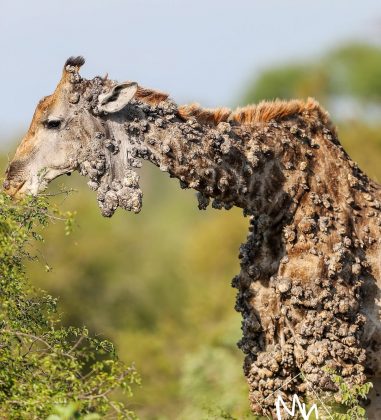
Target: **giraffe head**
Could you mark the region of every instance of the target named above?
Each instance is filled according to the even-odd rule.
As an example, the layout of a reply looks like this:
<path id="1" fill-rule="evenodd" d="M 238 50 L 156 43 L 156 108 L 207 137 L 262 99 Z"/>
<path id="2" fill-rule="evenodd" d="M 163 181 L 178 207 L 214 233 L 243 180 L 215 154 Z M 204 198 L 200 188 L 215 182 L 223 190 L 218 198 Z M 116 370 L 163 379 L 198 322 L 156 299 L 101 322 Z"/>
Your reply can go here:
<path id="1" fill-rule="evenodd" d="M 99 133 L 104 136 L 104 116 L 108 114 L 117 113 L 131 100 L 137 89 L 137 83 L 123 83 L 118 85 L 106 78 L 97 77 L 91 80 L 82 79 L 78 71 L 85 61 L 82 57 L 70 57 L 65 63 L 61 79 L 52 95 L 43 98 L 38 104 L 28 131 L 18 147 L 15 154 L 6 171 L 6 177 L 3 187 L 11 196 L 21 196 L 25 194 L 30 194 L 34 195 L 46 188 L 49 182 L 61 175 L 70 173 L 80 167 L 84 159 L 88 157 L 93 138 Z"/>

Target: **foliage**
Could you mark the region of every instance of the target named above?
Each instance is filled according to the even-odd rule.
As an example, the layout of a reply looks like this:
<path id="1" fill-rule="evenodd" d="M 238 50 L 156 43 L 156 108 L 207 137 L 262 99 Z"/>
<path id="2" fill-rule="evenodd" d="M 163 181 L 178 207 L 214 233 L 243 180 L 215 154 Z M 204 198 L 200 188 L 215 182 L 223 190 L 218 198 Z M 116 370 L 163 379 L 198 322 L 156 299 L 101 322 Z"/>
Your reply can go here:
<path id="1" fill-rule="evenodd" d="M 34 241 L 42 241 L 41 230 L 52 220 L 67 220 L 66 226 L 71 225 L 71 214 L 62 215 L 55 209 L 49 209 L 45 199 L 29 197 L 19 204 L 15 204 L 5 194 L 0 194 L 0 392 L 0 417 L 10 419 L 26 418 L 31 419 L 40 419 L 48 416 L 57 405 L 66 405 L 73 402 L 79 415 L 97 413 L 117 418 L 133 418 L 133 414 L 125 405 L 113 398 L 111 394 L 114 390 L 119 389 L 131 396 L 131 386 L 139 381 L 135 368 L 125 366 L 116 356 L 113 345 L 109 341 L 90 337 L 86 328 L 62 327 L 57 310 L 57 300 L 45 292 L 33 288 L 26 277 L 24 265 L 26 260 L 36 260 Z M 59 418 L 65 418 L 62 410 Z M 96 418 L 87 416 L 87 420 Z"/>
<path id="2" fill-rule="evenodd" d="M 381 153 L 381 127 L 378 123 L 370 124 L 360 120 L 352 119 L 348 121 L 340 121 L 338 125 L 338 130 L 341 141 L 344 147 L 350 155 L 369 176 L 377 182 L 381 184 L 381 167 L 380 163 Z"/>
<path id="3" fill-rule="evenodd" d="M 311 96 L 315 97 L 325 104 L 329 98 L 340 96 L 344 97 L 347 101 L 351 98 L 356 98 L 362 101 L 381 102 L 381 51 L 379 47 L 366 44 L 353 43 L 334 49 L 316 60 L 304 63 L 292 63 L 269 69 L 261 74 L 250 86 L 244 99 L 246 103 L 256 102 L 260 100 L 277 98 L 287 99 Z"/>
<path id="4" fill-rule="evenodd" d="M 373 385 L 369 382 L 361 385 L 349 385 L 344 381 L 343 377 L 331 370 L 327 369 L 331 379 L 338 389 L 338 393 L 334 396 L 339 406 L 335 405 L 333 407 L 332 417 L 337 420 L 366 420 L 366 410 L 361 405 L 361 401 L 364 401 L 367 397 Z"/>
<path id="5" fill-rule="evenodd" d="M 48 416 L 47 420 L 72 420 L 78 418 L 82 420 L 100 420 L 101 418 L 99 414 L 95 413 L 88 414 L 84 414 L 84 415 L 80 413 L 80 407 L 75 403 L 71 403 L 65 406 L 58 406 L 54 407 L 54 413 Z"/>
<path id="6" fill-rule="evenodd" d="M 237 418 L 241 419 L 252 418 L 249 410 L 247 401 L 241 397 L 247 394 L 247 386 L 242 380 L 242 370 L 237 368 L 235 352 L 235 336 L 234 329 L 239 326 L 234 323 L 229 328 L 233 331 L 227 331 L 214 346 L 204 346 L 193 353 L 186 355 L 180 381 L 181 392 L 187 402 L 181 417 L 188 420 L 206 418 L 210 419 L 215 418 Z"/>

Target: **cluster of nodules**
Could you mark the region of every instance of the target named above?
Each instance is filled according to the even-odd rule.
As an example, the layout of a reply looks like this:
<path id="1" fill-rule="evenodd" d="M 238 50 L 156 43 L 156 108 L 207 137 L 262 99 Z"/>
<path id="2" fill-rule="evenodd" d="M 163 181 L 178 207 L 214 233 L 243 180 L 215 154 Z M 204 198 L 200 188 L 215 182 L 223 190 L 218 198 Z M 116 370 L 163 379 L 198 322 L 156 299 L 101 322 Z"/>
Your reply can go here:
<path id="1" fill-rule="evenodd" d="M 281 383 L 283 391 L 304 392 L 313 390 L 331 391 L 335 388 L 327 373 L 322 368 L 330 367 L 352 383 L 363 383 L 366 379 L 364 372 L 366 356 L 361 338 L 366 317 L 360 313 L 360 290 L 362 283 L 358 278 L 361 270 L 365 270 L 367 263 L 358 257 L 354 257 L 348 250 L 351 243 L 348 237 L 344 237 L 342 243 L 333 246 L 334 250 L 330 257 L 324 259 L 327 275 L 314 280 L 306 279 L 293 279 L 275 275 L 271 277 L 268 286 L 279 302 L 279 313 L 274 315 L 278 333 L 282 335 L 274 338 L 274 342 L 281 342 L 282 355 L 287 352 L 286 360 L 275 355 L 273 350 L 259 352 L 257 359 L 252 352 L 249 359 L 254 360 L 249 367 L 248 378 L 253 397 L 258 399 L 262 394 L 262 399 L 270 395 L 279 388 Z M 247 340 L 254 341 L 255 329 L 246 328 L 245 332 L 250 334 Z M 301 371 L 304 376 L 291 382 L 291 378 Z M 270 397 L 261 405 L 271 407 L 272 402 Z M 281 265 L 289 263 L 288 257 L 282 257 Z M 277 360 L 280 369 L 275 371 L 273 359 Z M 345 271 L 349 271 L 348 277 L 344 278 Z M 257 338 L 263 339 L 258 331 Z M 336 263 L 332 267 L 332 259 Z"/>
<path id="2" fill-rule="evenodd" d="M 127 164 L 132 167 L 141 167 L 141 159 L 148 160 L 160 167 L 161 171 L 169 171 L 169 165 L 164 162 L 166 156 L 170 154 L 171 150 L 169 143 L 162 140 L 162 135 L 158 137 L 148 132 L 152 131 L 156 133 L 162 129 L 169 130 L 170 125 L 174 124 L 176 107 L 172 101 L 164 101 L 155 106 L 133 100 L 129 109 L 126 120 L 123 124 L 124 130 L 124 135 L 127 136 Z M 165 136 L 170 138 L 171 136 Z"/>
<path id="3" fill-rule="evenodd" d="M 295 344 L 301 347 L 302 356 L 298 364 L 299 369 L 304 373 L 309 384 L 323 390 L 329 390 L 332 386 L 325 377 L 322 367 L 326 366 L 337 371 L 345 378 L 353 383 L 363 383 L 366 379 L 364 373 L 364 365 L 366 358 L 365 351 L 360 342 L 361 332 L 363 326 L 365 322 L 365 316 L 359 313 L 350 317 L 337 316 L 335 313 L 329 310 L 322 310 L 317 312 L 311 311 L 303 314 L 303 320 L 295 326 Z"/>
<path id="4" fill-rule="evenodd" d="M 98 77 L 93 78 L 85 88 L 83 95 L 84 101 L 84 107 L 95 115 L 97 116 L 99 114 L 98 107 L 98 97 L 102 92 L 104 88 L 106 82 L 104 78 Z"/>
<path id="5" fill-rule="evenodd" d="M 267 342 L 263 350 L 256 348 L 257 356 L 251 352 L 247 358 L 247 376 L 250 389 L 250 395 L 253 411 L 260 411 L 264 408 L 270 410 L 274 406 L 273 394 L 279 389 L 286 394 L 310 392 L 318 390 L 323 391 L 334 391 L 335 387 L 325 369 L 326 367 L 338 372 L 347 382 L 360 384 L 366 381 L 364 370 L 366 355 L 361 340 L 362 329 L 366 319 L 358 310 L 358 300 L 353 296 L 357 293 L 352 290 L 336 290 L 333 285 L 322 282 L 307 286 L 300 281 L 274 276 L 270 281 L 269 287 L 273 289 L 273 293 L 279 296 L 280 309 L 278 314 L 274 313 L 274 337 L 269 339 L 269 330 L 265 332 Z M 250 333 L 246 340 L 248 344 L 255 342 L 255 334 L 258 340 L 264 340 L 256 318 L 254 328 L 247 327 L 245 331 Z"/>
<path id="6" fill-rule="evenodd" d="M 137 173 L 129 169 L 125 169 L 121 178 L 112 180 L 111 183 L 107 182 L 102 183 L 98 189 L 97 194 L 97 199 L 103 216 L 110 217 L 112 216 L 118 207 L 136 213 L 140 212 L 142 205 L 142 193 L 139 187 L 139 177 Z"/>
<path id="7" fill-rule="evenodd" d="M 66 71 L 69 76 L 69 81 L 74 84 L 79 83 L 83 80 L 78 72 L 78 68 L 77 66 L 68 64 L 65 68 Z"/>
<path id="8" fill-rule="evenodd" d="M 97 107 L 98 103 L 98 97 L 105 87 L 105 83 L 110 83 L 112 82 L 97 76 L 91 80 L 87 80 L 83 79 L 78 72 L 78 68 L 74 66 L 67 65 L 65 69 L 69 77 L 69 81 L 72 85 L 71 92 L 68 98 L 69 102 L 73 104 L 77 104 L 82 99 L 81 105 L 95 115 L 100 114 Z"/>
<path id="9" fill-rule="evenodd" d="M 116 168 L 116 163 L 118 163 L 118 157 L 120 142 L 113 137 L 107 138 L 103 132 L 97 132 L 92 140 L 90 155 L 80 165 L 80 173 L 89 178 L 88 184 L 91 189 L 97 192 L 97 200 L 103 216 L 107 217 L 111 217 L 118 207 L 137 213 L 141 210 L 142 202 L 142 193 L 139 187 L 139 176 L 132 170 L 128 167 Z"/>
<path id="10" fill-rule="evenodd" d="M 250 216 L 250 222 L 249 233 L 246 243 L 241 245 L 239 255 L 241 261 L 242 273 L 233 278 L 232 286 L 238 289 L 235 308 L 242 316 L 242 322 L 241 327 L 243 335 L 241 339 L 238 343 L 238 347 L 247 355 L 245 362 L 245 375 L 249 374 L 251 363 L 256 359 L 258 355 L 267 353 L 262 353 L 266 348 L 266 336 L 261 323 L 262 322 L 260 314 L 252 307 L 252 299 L 257 291 L 252 286 L 253 282 L 258 281 L 265 271 L 258 258 L 256 262 L 253 258 L 261 246 L 262 240 L 260 229 L 261 223 L 259 219 L 263 219 L 259 216 Z"/>
<path id="11" fill-rule="evenodd" d="M 229 210 L 235 205 L 243 206 L 244 201 L 250 202 L 247 196 L 249 191 L 248 182 L 253 172 L 253 165 L 243 150 L 243 138 L 237 136 L 236 132 L 229 123 L 221 122 L 217 126 L 204 131 L 200 127 L 196 121 L 190 120 L 180 125 L 184 140 L 188 141 L 188 146 L 184 147 L 192 163 L 191 171 L 180 177 L 180 185 L 184 188 L 195 188 L 200 191 L 197 195 L 199 209 L 205 210 L 211 202 L 212 208 Z M 198 144 L 201 136 L 203 143 Z"/>
<path id="12" fill-rule="evenodd" d="M 247 191 L 245 181 L 241 175 L 244 159 L 237 148 L 238 142 L 232 147 L 232 136 L 230 123 L 221 123 L 216 127 L 203 126 L 194 119 L 183 121 L 176 114 L 176 108 L 172 102 L 166 101 L 154 107 L 136 102 L 132 104 L 137 112 L 141 111 L 139 116 L 131 112 L 124 126 L 128 139 L 128 164 L 134 167 L 143 159 L 148 160 L 158 166 L 161 170 L 179 178 L 181 187 L 202 190 L 198 195 L 200 209 L 205 209 L 213 197 L 212 206 L 217 209 L 230 209 L 235 203 L 237 196 Z"/>
<path id="13" fill-rule="evenodd" d="M 81 101 L 81 106 L 85 109 L 91 112 L 93 115 L 97 116 L 99 115 L 98 104 L 98 96 L 102 93 L 104 89 L 106 84 L 110 86 L 107 87 L 110 88 L 112 82 L 103 78 L 98 76 L 90 80 L 82 79 L 76 68 L 71 66 L 67 66 L 66 69 L 69 75 L 69 80 L 72 84 L 71 92 L 68 97 L 69 103 L 76 104 Z"/>
<path id="14" fill-rule="evenodd" d="M 295 367 L 295 361 L 294 348 L 292 344 L 284 343 L 281 345 L 276 343 L 270 351 L 259 353 L 255 363 L 252 364 L 247 378 L 250 389 L 250 399 L 252 411 L 261 413 L 265 411 L 271 412 L 271 410 L 274 406 L 276 395 L 275 391 L 282 390 L 283 395 L 290 393 L 295 390 L 295 386 L 301 382 L 298 378 L 293 379 L 297 374 Z"/>
<path id="15" fill-rule="evenodd" d="M 160 140 L 147 136 L 151 125 L 158 129 L 167 129 L 175 118 L 175 104 L 170 101 L 161 102 L 156 107 L 133 99 L 125 112 L 126 119 L 118 125 L 110 123 L 111 131 L 116 130 L 113 134 L 106 136 L 98 132 L 98 142 L 92 146 L 92 154 L 97 157 L 90 162 L 91 166 L 97 165 L 99 161 L 105 161 L 104 167 L 97 172 L 93 171 L 87 171 L 89 175 L 94 174 L 93 179 L 90 175 L 90 187 L 97 191 L 97 199 L 103 215 L 108 217 L 112 216 L 118 207 L 137 213 L 142 209 L 142 193 L 139 186 L 139 177 L 133 168 L 141 168 L 142 160 L 148 160 L 157 165 L 163 170 L 169 170 L 168 166 L 163 163 L 161 156 L 170 153 L 170 146 L 165 144 Z M 156 153 L 159 147 L 161 153 Z"/>
<path id="16" fill-rule="evenodd" d="M 244 337 L 240 347 L 248 354 L 246 372 L 248 380 L 253 410 L 274 407 L 271 395 L 280 388 L 286 394 L 309 392 L 313 390 L 334 391 L 335 387 L 325 369 L 326 366 L 339 373 L 347 382 L 360 384 L 366 381 L 364 370 L 366 355 L 361 338 L 366 317 L 359 312 L 358 284 L 351 288 L 342 288 L 326 280 L 316 280 L 315 284 L 307 286 L 301 281 L 275 276 L 271 278 L 269 286 L 279 298 L 280 308 L 279 313 L 274 315 L 276 333 L 272 341 L 279 344 L 269 346 L 269 330 L 266 331 L 266 339 L 258 323 L 258 317 L 246 316 L 247 323 L 253 322 L 253 326 L 243 324 Z M 299 372 L 303 375 L 293 380 Z M 261 342 L 266 344 L 258 346 Z"/>

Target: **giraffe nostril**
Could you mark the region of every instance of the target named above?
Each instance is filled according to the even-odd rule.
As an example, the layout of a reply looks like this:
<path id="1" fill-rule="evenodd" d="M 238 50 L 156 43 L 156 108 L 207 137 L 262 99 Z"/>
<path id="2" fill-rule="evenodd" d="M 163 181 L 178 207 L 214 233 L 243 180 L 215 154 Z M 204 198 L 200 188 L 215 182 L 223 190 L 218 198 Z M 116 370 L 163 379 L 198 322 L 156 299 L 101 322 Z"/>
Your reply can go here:
<path id="1" fill-rule="evenodd" d="M 3 183 L 3 187 L 6 191 L 7 190 L 10 188 L 10 182 L 9 180 L 5 180 Z"/>

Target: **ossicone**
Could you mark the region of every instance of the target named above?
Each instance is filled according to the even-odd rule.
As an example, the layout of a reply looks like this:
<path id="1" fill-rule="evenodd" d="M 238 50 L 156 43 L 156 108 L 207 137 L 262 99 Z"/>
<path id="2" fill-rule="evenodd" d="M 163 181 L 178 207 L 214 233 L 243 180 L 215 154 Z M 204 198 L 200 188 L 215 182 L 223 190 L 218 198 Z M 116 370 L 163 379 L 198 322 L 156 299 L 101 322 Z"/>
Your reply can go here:
<path id="1" fill-rule="evenodd" d="M 76 56 L 78 57 L 71 56 L 66 60 L 64 68 L 68 67 L 67 66 L 79 68 L 85 63 L 85 60 L 83 56 Z"/>
<path id="2" fill-rule="evenodd" d="M 71 84 L 79 83 L 81 80 L 81 78 L 79 74 L 80 67 L 85 63 L 85 59 L 81 56 L 76 56 L 78 57 L 70 56 L 66 61 L 63 69 L 63 73 L 62 77 L 61 82 L 65 84 L 68 82 Z"/>

